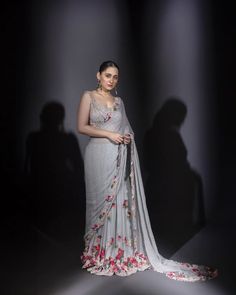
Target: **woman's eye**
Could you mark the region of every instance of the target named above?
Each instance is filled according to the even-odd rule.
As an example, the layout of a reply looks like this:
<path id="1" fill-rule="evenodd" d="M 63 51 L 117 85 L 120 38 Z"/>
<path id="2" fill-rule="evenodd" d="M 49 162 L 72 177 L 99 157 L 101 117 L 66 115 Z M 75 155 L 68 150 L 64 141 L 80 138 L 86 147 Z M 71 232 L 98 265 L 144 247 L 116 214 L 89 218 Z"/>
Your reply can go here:
<path id="1" fill-rule="evenodd" d="M 111 78 L 112 76 L 113 75 L 108 74 L 104 75 L 108 78 Z M 119 79 L 118 78 L 117 76 L 113 76 L 114 81 L 115 80 Z"/>

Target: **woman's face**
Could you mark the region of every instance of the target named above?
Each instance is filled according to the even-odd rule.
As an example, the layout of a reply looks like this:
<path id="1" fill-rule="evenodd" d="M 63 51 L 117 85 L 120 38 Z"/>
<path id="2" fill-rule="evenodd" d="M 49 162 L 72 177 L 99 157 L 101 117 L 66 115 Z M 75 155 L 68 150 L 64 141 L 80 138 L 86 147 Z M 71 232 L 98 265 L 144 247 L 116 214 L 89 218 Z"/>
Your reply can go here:
<path id="1" fill-rule="evenodd" d="M 100 84 L 102 88 L 102 90 L 106 91 L 110 91 L 117 85 L 118 81 L 118 69 L 115 67 L 109 67 L 100 74 L 100 72 L 97 73 L 97 78 L 100 82 Z"/>

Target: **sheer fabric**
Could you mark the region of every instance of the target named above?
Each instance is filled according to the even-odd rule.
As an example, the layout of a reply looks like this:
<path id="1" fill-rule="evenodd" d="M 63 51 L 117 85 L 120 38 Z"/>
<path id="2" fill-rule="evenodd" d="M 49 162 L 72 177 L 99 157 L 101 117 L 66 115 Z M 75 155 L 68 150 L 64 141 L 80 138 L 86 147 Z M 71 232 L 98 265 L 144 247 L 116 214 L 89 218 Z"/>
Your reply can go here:
<path id="1" fill-rule="evenodd" d="M 127 118 L 123 101 L 120 97 L 115 97 L 114 105 L 110 108 L 98 102 L 92 91 L 85 91 L 83 95 L 90 97 L 90 125 L 103 129 L 131 135 L 131 144 L 116 144 L 108 139 L 91 137 L 86 147 L 84 159 L 86 194 L 86 225 L 84 238 L 85 248 L 81 256 L 83 267 L 93 274 L 110 276 L 115 274 L 121 276 L 127 276 L 139 271 L 150 269 L 164 274 L 169 278 L 181 281 L 195 281 L 211 279 L 217 275 L 217 270 L 206 266 L 174 261 L 165 258 L 159 253 L 151 227 L 145 197 L 134 133 Z"/>

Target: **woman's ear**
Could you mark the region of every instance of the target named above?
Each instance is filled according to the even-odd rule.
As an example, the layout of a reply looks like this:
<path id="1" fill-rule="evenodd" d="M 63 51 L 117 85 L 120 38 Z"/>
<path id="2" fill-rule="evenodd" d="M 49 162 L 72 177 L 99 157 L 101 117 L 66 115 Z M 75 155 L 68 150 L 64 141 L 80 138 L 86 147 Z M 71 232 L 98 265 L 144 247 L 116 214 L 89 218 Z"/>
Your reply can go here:
<path id="1" fill-rule="evenodd" d="M 97 76 L 96 74 L 98 80 L 100 80 L 100 72 L 97 72 Z"/>

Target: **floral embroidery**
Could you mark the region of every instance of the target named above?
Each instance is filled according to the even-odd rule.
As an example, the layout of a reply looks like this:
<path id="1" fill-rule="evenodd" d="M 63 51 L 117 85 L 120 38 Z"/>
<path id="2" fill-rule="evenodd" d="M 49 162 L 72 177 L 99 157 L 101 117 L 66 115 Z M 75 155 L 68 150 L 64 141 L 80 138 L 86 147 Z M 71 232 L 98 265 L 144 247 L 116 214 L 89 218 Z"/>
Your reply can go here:
<path id="1" fill-rule="evenodd" d="M 124 254 L 124 250 L 120 248 L 118 248 L 118 253 L 115 258 L 117 259 L 115 260 L 121 260 L 122 257 L 123 259 Z"/>
<path id="2" fill-rule="evenodd" d="M 113 188 L 116 183 L 116 177 L 115 175 L 112 181 L 111 188 Z"/>
<path id="3" fill-rule="evenodd" d="M 111 117 L 111 113 L 109 112 L 108 114 L 107 112 L 104 118 L 104 122 L 107 122 Z"/>
<path id="4" fill-rule="evenodd" d="M 93 225 L 92 228 L 93 230 L 97 231 L 99 228 L 99 223 L 98 225 L 97 223 Z"/>
<path id="5" fill-rule="evenodd" d="M 207 267 L 205 267 L 205 271 L 200 269 L 192 268 L 190 270 L 196 273 L 196 276 L 188 275 L 185 273 L 180 271 L 178 272 L 168 272 L 165 274 L 168 278 L 173 279 L 178 281 L 193 282 L 201 280 L 202 281 L 206 281 L 207 279 L 211 279 L 217 277 L 218 275 L 218 271 L 215 269 L 210 269 Z"/>
<path id="6" fill-rule="evenodd" d="M 131 211 L 132 210 L 128 210 L 127 212 L 127 216 L 130 218 L 132 214 Z"/>
<path id="7" fill-rule="evenodd" d="M 132 243 L 132 240 L 127 238 L 126 236 L 123 237 L 119 235 L 117 237 L 117 241 L 121 243 L 123 243 L 127 246 L 131 247 Z"/>
<path id="8" fill-rule="evenodd" d="M 112 201 L 114 197 L 114 195 L 109 195 L 107 196 L 106 196 L 105 200 L 108 202 Z"/>
<path id="9" fill-rule="evenodd" d="M 108 247 L 114 244 L 115 239 L 112 237 L 111 238 L 108 244 Z"/>
<path id="10" fill-rule="evenodd" d="M 128 206 L 128 200 L 124 200 L 123 204 L 123 208 L 127 208 Z"/>
<path id="11" fill-rule="evenodd" d="M 131 210 L 128 209 L 129 203 L 128 205 L 128 200 L 124 200 L 122 207 L 129 210 L 126 211 L 127 218 L 128 217 L 129 219 L 132 215 L 132 214 Z"/>
<path id="12" fill-rule="evenodd" d="M 124 237 L 124 241 L 127 246 L 131 247 L 132 243 L 131 240 L 128 240 L 127 237 Z"/>
<path id="13" fill-rule="evenodd" d="M 124 257 L 124 249 L 119 247 L 116 253 L 115 258 L 110 256 L 106 258 L 106 252 L 99 244 L 92 247 L 91 251 L 88 253 L 87 248 L 81 257 L 83 264 L 83 268 L 85 268 L 92 273 L 99 273 L 103 272 L 107 274 L 128 275 L 133 273 L 139 271 L 147 269 L 151 267 L 149 262 L 147 258 L 143 253 L 135 252 L 133 256 Z"/>
<path id="14" fill-rule="evenodd" d="M 102 236 L 100 235 L 98 235 L 96 239 L 96 243 L 98 243 L 99 244 L 101 240 Z"/>
<path id="15" fill-rule="evenodd" d="M 116 239 L 113 237 L 112 236 L 109 242 L 107 242 L 106 247 L 107 248 L 114 244 L 115 241 L 116 240 L 119 245 L 122 245 L 122 243 L 129 247 L 133 246 L 132 245 L 132 239 L 128 239 L 126 236 L 122 237 L 123 236 L 119 235 L 116 238 Z M 99 240 L 98 242 L 100 242 Z"/>
<path id="16" fill-rule="evenodd" d="M 105 216 L 106 212 L 104 211 L 103 210 L 99 216 L 99 219 L 101 219 Z"/>
<path id="17" fill-rule="evenodd" d="M 117 238 L 118 240 L 122 240 L 122 236 L 120 235 L 118 235 Z"/>
<path id="18" fill-rule="evenodd" d="M 165 274 L 168 278 L 180 281 L 191 282 L 199 281 L 199 280 L 203 281 L 214 278 L 218 275 L 218 273 L 217 269 L 211 268 L 207 266 L 200 266 L 193 264 L 179 262 L 175 262 L 180 265 L 181 265 L 188 270 L 189 268 L 189 273 L 184 271 L 168 272 Z M 192 272 L 196 274 L 196 276 L 190 275 L 188 274 Z"/>

